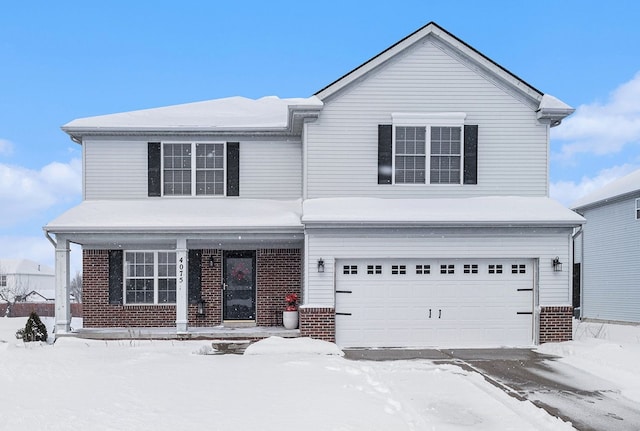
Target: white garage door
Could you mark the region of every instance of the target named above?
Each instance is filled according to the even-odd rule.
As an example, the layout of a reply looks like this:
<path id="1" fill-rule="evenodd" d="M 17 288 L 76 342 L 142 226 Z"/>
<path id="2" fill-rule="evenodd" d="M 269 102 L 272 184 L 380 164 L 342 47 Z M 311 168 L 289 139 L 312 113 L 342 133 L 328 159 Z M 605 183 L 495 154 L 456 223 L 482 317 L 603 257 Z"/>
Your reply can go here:
<path id="1" fill-rule="evenodd" d="M 482 259 L 449 260 L 383 259 L 354 259 L 336 261 L 336 343 L 343 347 L 471 347 L 528 346 L 533 343 L 533 306 L 534 266 L 532 260 Z"/>

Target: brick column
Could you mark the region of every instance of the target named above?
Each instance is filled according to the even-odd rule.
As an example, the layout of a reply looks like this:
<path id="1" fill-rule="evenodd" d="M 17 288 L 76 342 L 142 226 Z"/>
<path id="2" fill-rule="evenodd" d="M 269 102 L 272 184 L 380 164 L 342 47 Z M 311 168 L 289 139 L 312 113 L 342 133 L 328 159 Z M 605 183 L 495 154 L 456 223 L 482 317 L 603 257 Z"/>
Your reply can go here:
<path id="1" fill-rule="evenodd" d="M 540 319 L 539 344 L 550 342 L 560 342 L 572 340 L 572 329 L 573 307 L 569 306 L 542 306 L 540 313 Z"/>
<path id="2" fill-rule="evenodd" d="M 300 331 L 302 336 L 318 339 L 331 342 L 335 342 L 335 309 L 331 307 L 307 307 L 303 306 L 299 308 L 300 318 Z"/>

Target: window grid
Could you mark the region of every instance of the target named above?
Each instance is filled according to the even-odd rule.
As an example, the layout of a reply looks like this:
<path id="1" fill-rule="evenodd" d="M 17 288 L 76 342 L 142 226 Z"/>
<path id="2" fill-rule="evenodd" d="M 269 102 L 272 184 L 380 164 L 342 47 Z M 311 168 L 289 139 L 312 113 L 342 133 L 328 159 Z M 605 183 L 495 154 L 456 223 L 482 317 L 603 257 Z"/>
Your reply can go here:
<path id="1" fill-rule="evenodd" d="M 460 184 L 461 180 L 461 127 L 431 127 L 430 156 L 430 184 Z"/>
<path id="2" fill-rule="evenodd" d="M 491 274 L 502 274 L 503 272 L 503 265 L 499 264 L 490 264 L 488 267 L 488 273 Z"/>
<path id="3" fill-rule="evenodd" d="M 377 275 L 382 274 L 382 266 L 380 265 L 368 265 L 367 268 L 367 274 L 372 275 Z"/>
<path id="4" fill-rule="evenodd" d="M 343 274 L 348 275 L 355 275 L 358 273 L 357 270 L 358 269 L 357 265 L 344 265 L 343 268 Z"/>
<path id="5" fill-rule="evenodd" d="M 196 145 L 196 195 L 224 195 L 224 144 L 220 143 L 201 143 Z"/>
<path id="6" fill-rule="evenodd" d="M 406 265 L 392 265 L 391 270 L 392 275 L 405 275 L 406 273 Z"/>
<path id="7" fill-rule="evenodd" d="M 443 274 L 454 274 L 455 272 L 455 265 L 453 264 L 444 264 L 440 265 L 440 273 Z"/>
<path id="8" fill-rule="evenodd" d="M 419 275 L 426 275 L 430 274 L 430 265 L 428 264 L 424 264 L 426 265 L 416 265 L 416 274 Z"/>
<path id="9" fill-rule="evenodd" d="M 426 127 L 405 127 L 399 126 L 395 128 L 395 182 L 401 184 L 406 183 L 411 184 L 415 183 L 420 184 L 425 184 L 426 160 Z"/>
<path id="10" fill-rule="evenodd" d="M 130 304 L 172 304 L 176 302 L 176 252 L 159 252 L 137 251 L 135 252 L 125 252 L 125 303 Z"/>
<path id="11" fill-rule="evenodd" d="M 476 264 L 464 264 L 464 273 L 467 274 L 477 274 L 478 272 L 478 265 Z"/>
<path id="12" fill-rule="evenodd" d="M 7 285 L 7 275 L 5 274 L 0 274 L 0 287 L 6 287 Z"/>
<path id="13" fill-rule="evenodd" d="M 525 274 L 526 272 L 526 265 L 524 264 L 512 264 L 512 274 Z"/>
<path id="14" fill-rule="evenodd" d="M 191 195 L 191 144 L 186 143 L 163 144 L 164 180 L 164 195 Z"/>

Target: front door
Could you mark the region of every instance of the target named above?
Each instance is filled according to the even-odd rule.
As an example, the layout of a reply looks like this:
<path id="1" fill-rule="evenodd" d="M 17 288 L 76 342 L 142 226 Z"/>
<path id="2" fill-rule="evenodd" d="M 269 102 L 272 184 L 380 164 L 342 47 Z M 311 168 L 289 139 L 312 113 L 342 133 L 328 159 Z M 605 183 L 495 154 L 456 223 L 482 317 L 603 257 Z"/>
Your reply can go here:
<path id="1" fill-rule="evenodd" d="M 240 320 L 243 321 L 255 321 L 256 299 L 256 273 L 255 269 L 256 257 L 255 251 L 227 251 L 224 253 L 223 276 L 224 283 L 223 290 L 223 320 L 228 321 Z"/>

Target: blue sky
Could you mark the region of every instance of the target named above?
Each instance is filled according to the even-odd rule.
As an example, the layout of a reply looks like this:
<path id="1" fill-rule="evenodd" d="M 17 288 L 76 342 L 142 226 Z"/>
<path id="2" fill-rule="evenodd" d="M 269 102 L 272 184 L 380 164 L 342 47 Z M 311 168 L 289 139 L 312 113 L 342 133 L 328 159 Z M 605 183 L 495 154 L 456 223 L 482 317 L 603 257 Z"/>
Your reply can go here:
<path id="1" fill-rule="evenodd" d="M 321 2 L 279 1 L 126 1 L 92 2 L 71 0 L 23 5 L 20 1 L 4 4 L 0 16 L 0 202 L 0 257 L 24 257 L 52 265 L 53 248 L 43 235 L 41 227 L 81 199 L 80 150 L 60 129 L 61 125 L 76 118 L 239 95 L 254 98 L 270 95 L 285 97 L 306 97 L 432 20 L 540 90 L 551 94 L 578 109 L 574 115 L 552 131 L 551 196 L 566 204 L 600 185 L 640 167 L 640 2 L 634 1 L 597 2 L 593 1 L 431 1 L 359 2 L 325 0 Z M 74 266 L 79 269 L 78 251 L 74 250 Z"/>

